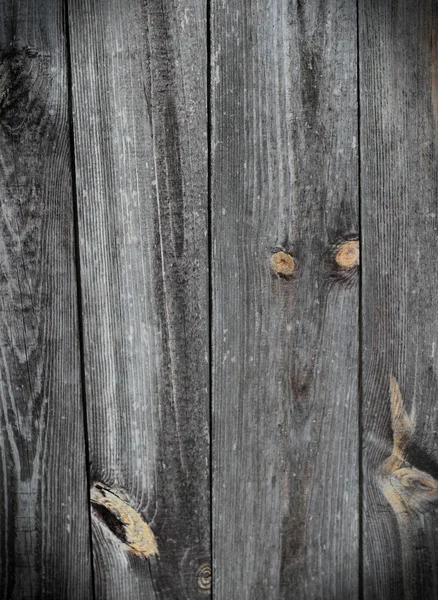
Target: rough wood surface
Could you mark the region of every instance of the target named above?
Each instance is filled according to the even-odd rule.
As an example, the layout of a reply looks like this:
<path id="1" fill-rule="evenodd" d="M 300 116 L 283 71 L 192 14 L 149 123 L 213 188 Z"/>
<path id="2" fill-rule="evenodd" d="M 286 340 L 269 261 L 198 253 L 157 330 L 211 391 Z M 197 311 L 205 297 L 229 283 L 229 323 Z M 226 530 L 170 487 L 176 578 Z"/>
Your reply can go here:
<path id="1" fill-rule="evenodd" d="M 437 321 L 438 301 L 435 263 L 438 255 L 437 165 L 438 133 L 438 8 L 435 1 L 402 0 L 396 3 L 389 0 L 361 0 L 359 17 L 360 45 L 361 148 L 363 275 L 363 329 L 364 557 L 364 595 L 366 599 L 438 598 L 438 441 Z"/>
<path id="2" fill-rule="evenodd" d="M 86 489 L 85 443 L 81 396 L 74 247 L 72 183 L 68 107 L 66 44 L 61 3 L 49 0 L 30 0 L 26 3 L 0 1 L 0 482 L 0 597 L 7 599 L 89 599 L 91 595 L 89 516 Z"/>
<path id="3" fill-rule="evenodd" d="M 213 507 L 215 598 L 222 599 L 356 598 L 358 591 L 358 278 L 354 244 L 340 249 L 341 244 L 358 238 L 358 216 L 356 62 L 356 7 L 354 1 L 235 1 L 232 10 L 225 0 L 211 1 L 212 61 L 211 70 L 212 92 L 213 382 Z"/>
<path id="4" fill-rule="evenodd" d="M 160 557 L 139 556 L 127 543 L 130 537 L 116 512 L 93 503 L 94 536 L 97 595 L 102 598 L 144 598 L 153 585 L 155 598 L 193 598 L 209 596 L 209 580 L 202 576 L 210 563 L 208 238 L 207 233 L 206 4 L 197 0 L 70 0 L 69 9 L 74 107 L 74 120 L 84 332 L 84 352 L 92 480 L 119 494 L 152 529 Z"/>
<path id="5" fill-rule="evenodd" d="M 213 594 L 218 600 L 352 600 L 438 599 L 438 332 L 435 260 L 438 255 L 438 5 L 432 0 L 358 0 L 330 0 L 201 0 L 0 0 L 0 597 L 7 599 L 193 600 L 212 596 L 211 541 L 215 568 Z M 76 266 L 79 274 L 86 398 L 82 399 Z M 87 405 L 90 487 L 87 491 L 83 404 Z M 210 232 L 208 209 L 208 134 L 210 139 Z M 78 263 L 74 251 L 75 201 L 77 205 Z M 363 273 L 359 320 L 359 270 Z"/>

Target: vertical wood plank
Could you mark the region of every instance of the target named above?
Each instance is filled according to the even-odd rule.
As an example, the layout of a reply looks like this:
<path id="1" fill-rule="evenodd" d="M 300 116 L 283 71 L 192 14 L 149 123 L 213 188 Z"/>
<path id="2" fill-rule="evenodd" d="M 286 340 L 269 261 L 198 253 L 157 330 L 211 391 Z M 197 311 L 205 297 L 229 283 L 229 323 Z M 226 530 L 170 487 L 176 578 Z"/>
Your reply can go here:
<path id="1" fill-rule="evenodd" d="M 438 8 L 435 2 L 360 0 L 360 66 L 363 257 L 363 368 L 364 548 L 364 598 L 409 599 L 438 597 L 438 451 L 436 431 L 438 426 L 437 383 L 438 302 L 435 268 L 438 251 L 437 171 L 438 93 Z"/>
<path id="2" fill-rule="evenodd" d="M 341 247 L 358 236 L 356 56 L 356 7 L 354 1 L 243 1 L 212 0 L 212 212 L 213 252 L 213 506 L 215 596 L 219 599 L 355 598 L 358 590 L 358 309 L 357 242 Z"/>
<path id="3" fill-rule="evenodd" d="M 69 11 L 72 51 L 75 138 L 81 259 L 87 399 L 90 428 L 90 450 L 94 488 L 92 494 L 97 596 L 104 598 L 196 598 L 210 595 L 209 396 L 208 239 L 207 235 L 206 6 L 197 0 L 70 0 Z M 144 557 L 132 540 L 134 532 L 124 526 L 118 510 L 135 509 L 139 524 L 147 523 L 156 540 L 159 556 Z"/>
<path id="4" fill-rule="evenodd" d="M 67 58 L 63 4 L 50 0 L 29 0 L 25 2 L 0 1 L 0 489 L 0 597 L 19 599 L 44 598 L 88 599 L 92 597 L 89 543 L 89 522 L 86 483 L 85 442 L 81 395 L 75 270 L 71 160 L 68 115 Z"/>

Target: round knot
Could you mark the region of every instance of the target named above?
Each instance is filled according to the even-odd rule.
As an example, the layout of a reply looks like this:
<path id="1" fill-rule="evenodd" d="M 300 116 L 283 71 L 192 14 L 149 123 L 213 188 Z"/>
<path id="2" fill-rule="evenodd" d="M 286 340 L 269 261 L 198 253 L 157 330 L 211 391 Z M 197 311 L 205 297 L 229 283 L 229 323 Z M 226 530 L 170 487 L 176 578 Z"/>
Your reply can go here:
<path id="1" fill-rule="evenodd" d="M 196 575 L 198 584 L 198 587 L 201 592 L 208 592 L 211 590 L 212 582 L 212 572 L 211 565 L 207 563 L 203 563 L 199 568 Z"/>
<path id="2" fill-rule="evenodd" d="M 345 242 L 340 245 L 336 253 L 335 257 L 335 261 L 338 267 L 342 269 L 351 269 L 354 267 L 359 265 L 360 257 L 360 249 L 359 240 L 351 240 Z"/>
<path id="3" fill-rule="evenodd" d="M 294 273 L 295 269 L 295 262 L 292 256 L 286 252 L 280 251 L 272 255 L 271 261 L 271 265 L 274 271 L 281 275 L 288 277 Z"/>

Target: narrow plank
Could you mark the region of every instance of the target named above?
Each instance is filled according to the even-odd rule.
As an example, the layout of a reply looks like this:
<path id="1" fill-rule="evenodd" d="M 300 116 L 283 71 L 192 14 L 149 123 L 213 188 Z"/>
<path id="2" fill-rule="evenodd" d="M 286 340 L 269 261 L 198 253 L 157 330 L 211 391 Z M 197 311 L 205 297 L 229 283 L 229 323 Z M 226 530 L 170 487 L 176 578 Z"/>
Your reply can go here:
<path id="1" fill-rule="evenodd" d="M 438 8 L 434 0 L 416 1 L 360 0 L 360 65 L 363 256 L 363 352 L 364 572 L 364 598 L 409 599 L 438 598 L 438 450 L 436 433 L 438 425 L 437 334 L 438 301 L 434 268 L 438 254 L 437 171 L 438 93 Z"/>
<path id="2" fill-rule="evenodd" d="M 199 577 L 210 570 L 208 244 L 207 240 L 206 3 L 195 0 L 72 0 L 69 4 L 73 81 L 74 115 L 87 398 L 93 485 L 93 518 L 97 596 L 107 599 L 134 598 L 194 598 L 209 595 L 209 577 Z M 138 550 L 134 524 L 129 531 L 121 525 L 120 511 L 136 510 L 136 523 L 154 534 L 160 557 Z"/>
<path id="3" fill-rule="evenodd" d="M 356 58 L 356 7 L 354 1 L 235 1 L 232 11 L 224 0 L 212 0 L 212 123 L 213 349 L 213 509 L 215 596 L 221 599 L 355 598 L 358 591 L 358 310 L 357 243 L 340 246 L 358 238 Z"/>
<path id="4" fill-rule="evenodd" d="M 92 597 L 90 559 L 89 515 L 86 491 L 85 439 L 81 396 L 74 247 L 73 210 L 66 53 L 62 4 L 53 0 L 29 0 L 24 3 L 0 1 L 0 490 L 0 597 L 19 599 L 43 598 L 88 599 Z"/>

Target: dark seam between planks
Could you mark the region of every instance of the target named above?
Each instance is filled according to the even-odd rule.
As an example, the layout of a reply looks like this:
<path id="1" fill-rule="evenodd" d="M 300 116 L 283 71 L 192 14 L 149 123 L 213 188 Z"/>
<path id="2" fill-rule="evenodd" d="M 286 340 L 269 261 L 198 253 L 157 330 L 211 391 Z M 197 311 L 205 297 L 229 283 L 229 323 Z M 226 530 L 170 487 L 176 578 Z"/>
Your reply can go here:
<path id="1" fill-rule="evenodd" d="M 74 260 L 75 264 L 77 309 L 80 365 L 81 396 L 83 413 L 85 461 L 85 466 L 87 487 L 86 494 L 89 531 L 89 544 L 92 596 L 95 600 L 95 577 L 91 513 L 91 505 L 89 500 L 91 485 L 89 434 L 87 412 L 85 370 L 84 345 L 84 337 L 82 312 L 82 288 L 80 254 L 78 206 L 76 179 L 75 140 L 74 142 L 73 117 L 72 78 L 71 45 L 69 19 L 68 0 L 64 0 L 63 9 L 63 21 L 66 39 L 68 103 L 68 117 L 72 186 L 74 239 Z"/>
<path id="2" fill-rule="evenodd" d="M 206 0 L 206 92 L 207 96 L 206 100 L 207 112 L 207 241 L 208 263 L 208 316 L 209 320 L 208 329 L 209 373 L 209 436 L 210 440 L 209 455 L 209 476 L 210 498 L 210 551 L 211 573 L 211 598 L 214 598 L 214 587 L 215 575 L 214 571 L 213 542 L 214 538 L 213 525 L 213 367 L 212 363 L 213 355 L 213 290 L 212 255 L 213 251 L 212 246 L 213 241 L 212 226 L 212 169 L 211 132 L 212 119 L 211 118 L 211 97 L 212 99 L 211 81 L 211 0 Z"/>
<path id="3" fill-rule="evenodd" d="M 362 349 L 362 329 L 363 325 L 362 312 L 362 260 L 363 254 L 361 245 L 362 243 L 362 199 L 361 176 L 361 107 L 360 84 L 360 0 L 356 1 L 356 53 L 357 69 L 356 73 L 357 99 L 357 174 L 358 196 L 358 228 L 360 248 L 359 270 L 358 293 L 358 402 L 357 422 L 358 426 L 358 526 L 358 553 L 359 551 L 358 564 L 359 568 L 358 575 L 358 583 L 359 599 L 364 600 L 364 588 L 363 584 L 364 580 L 363 557 L 363 485 L 364 481 L 363 472 L 363 395 L 362 380 L 363 372 Z"/>

